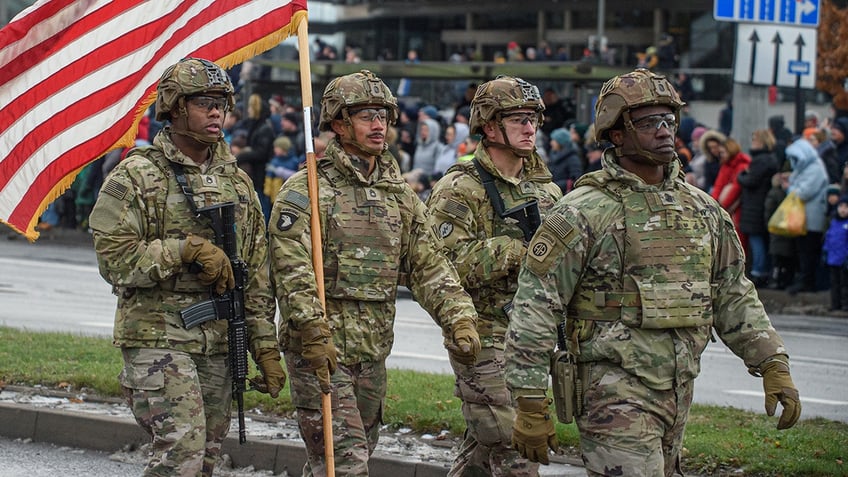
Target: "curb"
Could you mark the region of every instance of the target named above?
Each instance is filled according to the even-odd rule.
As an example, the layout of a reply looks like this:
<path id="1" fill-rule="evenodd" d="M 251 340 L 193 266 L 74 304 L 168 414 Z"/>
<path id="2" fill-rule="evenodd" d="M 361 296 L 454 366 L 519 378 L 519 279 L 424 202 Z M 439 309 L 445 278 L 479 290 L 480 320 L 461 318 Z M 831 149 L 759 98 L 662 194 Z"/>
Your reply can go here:
<path id="1" fill-rule="evenodd" d="M 36 442 L 46 442 L 58 445 L 111 452 L 138 447 L 149 442 L 150 438 L 136 423 L 125 419 L 91 414 L 39 408 L 15 403 L 0 403 L 0 435 L 14 439 L 30 439 Z M 272 470 L 275 475 L 286 472 L 290 475 L 299 475 L 306 460 L 304 446 L 286 441 L 264 440 L 250 440 L 244 445 L 239 444 L 236 430 L 232 430 L 223 445 L 222 453 L 230 456 L 234 466 L 240 468 L 252 466 L 258 470 Z M 374 454 L 369 461 L 369 470 L 372 475 L 402 475 L 414 477 L 445 477 L 448 471 L 448 466 L 395 457 L 388 457 Z"/>

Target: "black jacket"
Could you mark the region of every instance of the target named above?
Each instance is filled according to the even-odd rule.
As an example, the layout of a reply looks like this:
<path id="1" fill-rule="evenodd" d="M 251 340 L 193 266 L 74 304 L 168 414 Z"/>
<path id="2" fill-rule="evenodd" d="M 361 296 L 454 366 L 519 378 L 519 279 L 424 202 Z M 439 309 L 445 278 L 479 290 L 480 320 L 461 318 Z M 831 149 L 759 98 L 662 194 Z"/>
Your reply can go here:
<path id="1" fill-rule="evenodd" d="M 575 181 L 583 174 L 581 157 L 576 147 L 571 144 L 558 151 L 552 151 L 549 156 L 548 166 L 553 178 L 553 182 L 559 186 L 563 194 L 569 192 L 572 188 Z"/>
<path id="2" fill-rule="evenodd" d="M 764 218 L 765 200 L 771 185 L 771 179 L 778 171 L 778 160 L 773 152 L 766 150 L 750 150 L 752 161 L 748 169 L 739 174 L 738 181 L 742 188 L 741 205 L 741 214 L 739 228 L 742 233 L 752 235 L 767 235 L 767 224 Z"/>

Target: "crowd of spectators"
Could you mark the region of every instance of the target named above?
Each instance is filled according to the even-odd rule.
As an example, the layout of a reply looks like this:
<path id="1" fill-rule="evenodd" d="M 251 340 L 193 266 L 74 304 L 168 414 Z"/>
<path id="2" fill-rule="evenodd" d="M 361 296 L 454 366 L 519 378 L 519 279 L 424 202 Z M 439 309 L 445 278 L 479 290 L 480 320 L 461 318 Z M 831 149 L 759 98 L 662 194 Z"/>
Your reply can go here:
<path id="1" fill-rule="evenodd" d="M 814 113 L 808 114 L 803 134 L 795 135 L 786 128 L 783 116 L 774 116 L 752 134 L 748 151 L 743 150 L 726 119 L 733 103 L 729 98 L 719 120 L 720 128 L 712 130 L 685 111 L 677 129 L 676 145 L 688 182 L 711 194 L 731 215 L 748 258 L 748 275 L 755 285 L 794 293 L 831 289 L 831 307 L 835 312 L 848 313 L 848 265 L 837 251 L 846 240 L 845 218 L 840 215 L 848 202 L 848 116 L 822 120 Z M 256 94 L 238 98 L 237 107 L 227 115 L 223 134 L 240 166 L 251 176 L 267 217 L 278 187 L 305 163 L 305 140 L 300 105 L 289 104 L 278 94 L 266 99 Z M 407 181 L 424 201 L 432 186 L 456 161 L 469 160 L 481 138 L 469 134 L 470 102 L 478 84 L 472 82 L 444 109 L 428 103 L 400 104 L 399 120 L 388 131 L 388 143 Z M 592 125 L 576 122 L 576 108 L 571 100 L 550 87 L 543 92 L 546 108 L 537 139 L 537 148 L 563 193 L 568 193 L 582 174 L 599 168 L 605 144 L 595 143 Z M 87 217 L 104 177 L 126 154 L 127 150 L 115 150 L 88 165 L 78 175 L 71 188 L 55 200 L 43 214 L 37 228 L 44 231 L 56 226 L 87 229 Z M 768 233 L 767 222 L 787 193 L 794 192 L 805 202 L 807 234 L 799 237 L 784 237 Z M 145 115 L 139 125 L 136 146 L 149 144 L 162 125 L 152 120 L 152 114 Z M 319 158 L 331 137 L 327 132 L 314 138 L 315 154 Z M 526 52 L 511 43 L 512 61 L 528 61 Z M 544 45 L 529 56 L 546 58 L 551 48 Z M 319 43 L 318 53 L 330 55 L 333 48 Z M 685 83 L 685 76 L 676 80 L 678 85 Z M 840 259 L 843 267 L 834 269 Z M 414 53 L 407 60 L 418 60 Z"/>
<path id="2" fill-rule="evenodd" d="M 677 136 L 692 149 L 692 159 L 684 164 L 688 182 L 710 193 L 731 215 L 746 253 L 748 276 L 756 286 L 784 290 L 790 294 L 830 290 L 830 311 L 848 317 L 848 263 L 843 252 L 848 236 L 848 231 L 844 219 L 848 217 L 848 117 L 838 116 L 832 120 L 820 121 L 818 115 L 811 112 L 806 115 L 806 124 L 802 134 L 794 134 L 786 128 L 784 118 L 779 115 L 771 116 L 765 125 L 753 132 L 749 151 L 742 151 L 729 126 L 722 124 L 723 111 L 718 121 L 726 130 L 710 130 L 692 117 L 683 117 Z M 768 221 L 788 194 L 793 192 L 804 202 L 807 233 L 796 237 L 789 237 L 768 232 Z"/>

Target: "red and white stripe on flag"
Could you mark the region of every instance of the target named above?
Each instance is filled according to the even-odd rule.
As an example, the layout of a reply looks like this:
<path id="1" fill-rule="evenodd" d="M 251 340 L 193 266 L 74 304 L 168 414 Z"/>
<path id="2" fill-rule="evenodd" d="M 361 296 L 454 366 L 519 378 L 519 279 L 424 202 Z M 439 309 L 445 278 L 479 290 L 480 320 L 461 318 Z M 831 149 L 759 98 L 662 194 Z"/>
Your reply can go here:
<path id="1" fill-rule="evenodd" d="M 298 22 L 306 19 L 306 0 L 186 0 L 176 1 L 116 0 L 40 0 L 15 18 L 0 31 L 0 220 L 33 241 L 39 236 L 34 227 L 40 213 L 71 184 L 77 172 L 84 166 L 112 149 L 132 146 L 140 118 L 155 99 L 155 84 L 164 70 L 184 57 L 211 59 L 227 69 L 273 47 L 287 37 L 296 34 Z"/>

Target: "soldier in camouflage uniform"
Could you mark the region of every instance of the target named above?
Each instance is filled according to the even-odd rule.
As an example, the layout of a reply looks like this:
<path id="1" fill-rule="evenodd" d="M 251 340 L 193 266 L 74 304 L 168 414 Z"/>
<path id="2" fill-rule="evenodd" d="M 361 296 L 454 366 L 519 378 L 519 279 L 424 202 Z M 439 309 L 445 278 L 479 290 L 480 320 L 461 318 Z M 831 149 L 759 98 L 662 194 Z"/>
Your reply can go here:
<path id="1" fill-rule="evenodd" d="M 506 380 L 519 402 L 513 437 L 516 448 L 533 460 L 548 462 L 548 447 L 556 449 L 556 439 L 545 391 L 559 324 L 564 321 L 563 345 L 576 361 L 573 383 L 576 422 L 580 432 L 583 460 L 589 475 L 670 476 L 680 471 L 679 457 L 695 379 L 700 370 L 700 358 L 714 331 L 754 374 L 763 378 L 766 414 L 773 416 L 778 400 L 783 406 L 777 429 L 793 427 L 801 412 L 799 394 L 790 377 L 787 350 L 769 320 L 753 286 L 744 273 L 745 259 L 730 217 L 711 197 L 684 181 L 673 143 L 682 101 L 667 79 L 642 68 L 606 81 L 596 105 L 596 137 L 614 144 L 604 152 L 603 169 L 583 176 L 573 190 L 557 203 L 530 243 L 528 256 L 521 270 L 506 343 Z"/>
<path id="2" fill-rule="evenodd" d="M 476 362 L 469 365 L 450 360 L 456 376 L 455 394 L 463 400 L 462 407 L 467 426 L 464 439 L 449 476 L 538 476 L 538 464 L 520 457 L 510 444 L 514 415 L 513 404 L 503 376 L 504 361 L 503 350 L 508 318 L 506 311 L 516 290 L 519 266 L 527 252 L 525 235 L 514 218 L 508 217 L 504 212 L 527 205 L 537 213 L 547 211 L 561 195 L 560 189 L 553 183 L 551 174 L 535 149 L 536 134 L 544 106 L 537 87 L 521 79 L 503 76 L 479 85 L 471 105 L 470 133 L 482 135 L 482 146 L 476 149 L 473 160 L 452 166 L 434 187 L 428 201 L 434 228 L 439 231 L 449 257 L 455 266 L 465 288 L 473 298 L 478 314 L 477 326 L 482 348 Z M 496 197 L 488 196 L 487 186 Z M 536 229 L 527 229 L 529 237 Z"/>
<path id="3" fill-rule="evenodd" d="M 186 330 L 179 311 L 234 286 L 233 272 L 227 255 L 210 241 L 215 237 L 209 224 L 196 217 L 196 208 L 234 201 L 238 252 L 249 268 L 244 292 L 248 347 L 264 377 L 259 386 L 276 398 L 286 380 L 277 346 L 273 298 L 267 273 L 268 259 L 263 215 L 250 178 L 238 168 L 221 133 L 224 117 L 233 105 L 233 87 L 226 72 L 207 60 L 187 58 L 166 69 L 157 86 L 156 119 L 170 121 L 149 146 L 132 150 L 107 178 L 89 219 L 101 274 L 119 297 L 114 328 L 114 344 L 122 349 L 124 367 L 119 378 L 136 420 L 153 438 L 153 451 L 143 474 L 147 476 L 211 476 L 230 425 L 232 382 L 229 363 L 226 320 L 212 320 Z M 181 176 L 190 192 L 185 194 L 177 179 Z"/>
<path id="4" fill-rule="evenodd" d="M 326 476 L 321 409 L 321 393 L 331 393 L 336 475 L 368 476 L 368 459 L 377 444 L 387 383 L 385 361 L 392 347 L 397 287 L 400 283 L 410 288 L 414 296 L 443 329 L 446 349 L 455 359 L 472 363 L 480 347 L 476 326 L 477 316 L 471 299 L 462 288 L 454 268 L 440 252 L 441 242 L 427 223 L 428 211 L 402 177 L 397 161 L 388 150 L 385 140 L 387 129 L 398 117 L 397 101 L 385 84 L 374 74 L 366 70 L 333 79 L 323 92 L 319 129 L 336 133 L 317 165 L 324 283 L 326 292 L 326 314 L 320 305 L 312 260 L 311 219 L 306 170 L 289 178 L 276 196 L 269 227 L 273 278 L 281 316 L 279 339 L 291 380 L 292 400 L 297 409 L 299 429 L 308 453 L 303 476 Z"/>

